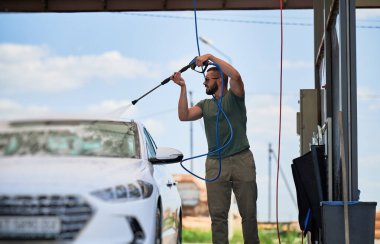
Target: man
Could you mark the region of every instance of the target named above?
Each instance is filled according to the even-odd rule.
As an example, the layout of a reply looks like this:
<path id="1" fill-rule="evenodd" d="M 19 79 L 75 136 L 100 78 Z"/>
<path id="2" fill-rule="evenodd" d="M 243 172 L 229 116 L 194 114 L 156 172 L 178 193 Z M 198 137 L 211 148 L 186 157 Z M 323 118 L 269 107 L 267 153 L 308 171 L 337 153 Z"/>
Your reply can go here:
<path id="1" fill-rule="evenodd" d="M 226 62 L 210 54 L 206 54 L 196 58 L 196 65 L 201 66 L 205 61 L 209 60 L 214 63 L 218 64 L 224 75 L 224 86 L 222 86 L 221 74 L 216 67 L 208 68 L 204 83 L 207 95 L 214 95 L 218 101 L 222 91 L 223 91 L 222 107 L 231 123 L 233 130 L 233 136 L 230 144 L 221 151 L 222 165 L 222 169 L 220 177 L 215 181 L 206 183 L 209 210 L 212 222 L 212 239 L 214 244 L 223 244 L 228 243 L 228 214 L 230 206 L 231 194 L 232 189 L 235 194 L 239 211 L 242 218 L 242 226 L 244 241 L 245 244 L 255 244 L 259 243 L 256 214 L 257 189 L 255 165 L 252 153 L 249 149 L 249 144 L 246 133 L 246 124 L 247 120 L 245 102 L 244 84 L 238 71 L 232 66 Z M 178 108 L 178 116 L 181 121 L 190 121 L 199 119 L 203 117 L 208 145 L 209 152 L 213 151 L 217 149 L 216 137 L 216 122 L 217 106 L 216 101 L 212 98 L 202 100 L 193 107 L 188 108 L 186 84 L 180 73 L 176 72 L 170 78 L 181 87 Z M 217 177 L 219 161 L 217 152 L 208 156 L 206 160 L 206 178 L 211 179 Z M 228 141 L 230 137 L 230 128 L 222 113 L 219 116 L 219 147 L 225 145 Z M 227 91 L 228 76 L 230 79 L 230 89 Z"/>

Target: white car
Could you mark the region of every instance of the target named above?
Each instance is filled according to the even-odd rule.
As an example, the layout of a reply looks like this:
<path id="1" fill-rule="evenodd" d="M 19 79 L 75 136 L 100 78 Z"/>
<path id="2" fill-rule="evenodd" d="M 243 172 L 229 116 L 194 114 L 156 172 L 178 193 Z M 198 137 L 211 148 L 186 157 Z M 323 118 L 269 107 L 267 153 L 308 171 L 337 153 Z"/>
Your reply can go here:
<path id="1" fill-rule="evenodd" d="M 15 240 L 23 243 L 31 240 L 47 243 L 148 243 L 181 243 L 182 219 L 181 202 L 176 183 L 166 169 L 170 163 L 179 162 L 183 157 L 182 153 L 174 149 L 157 147 L 151 136 L 143 125 L 132 120 L 126 121 L 110 119 L 88 119 L 77 119 L 18 120 L 0 123 L 0 243 Z"/>

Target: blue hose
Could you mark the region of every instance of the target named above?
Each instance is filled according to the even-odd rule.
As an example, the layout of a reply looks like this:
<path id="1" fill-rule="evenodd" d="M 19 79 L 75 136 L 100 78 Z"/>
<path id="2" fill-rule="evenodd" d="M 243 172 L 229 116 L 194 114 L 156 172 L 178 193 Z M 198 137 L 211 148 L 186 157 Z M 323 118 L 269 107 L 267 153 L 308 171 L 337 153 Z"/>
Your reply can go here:
<path id="1" fill-rule="evenodd" d="M 199 42 L 198 33 L 197 22 L 196 7 L 196 0 L 193 0 L 194 12 L 195 29 L 196 35 L 196 39 L 197 47 L 198 55 L 201 56 L 200 51 Z"/>
<path id="2" fill-rule="evenodd" d="M 230 144 L 231 141 L 233 137 L 233 129 L 231 123 L 222 107 L 223 93 L 222 89 L 222 93 L 218 101 L 213 94 L 213 98 L 218 107 L 217 113 L 216 124 L 216 141 L 217 149 L 214 150 L 207 153 L 192 157 L 188 158 L 182 160 L 180 164 L 184 170 L 185 170 L 192 175 L 197 178 L 203 180 L 207 182 L 211 182 L 215 181 L 220 177 L 222 165 L 221 164 L 222 159 L 221 158 L 221 151 Z M 219 165 L 218 172 L 217 176 L 211 179 L 207 179 L 197 175 L 192 172 L 186 168 L 183 164 L 183 162 L 193 159 L 210 155 L 214 154 L 217 152 L 218 153 Z M 222 146 L 219 145 L 219 120 L 221 111 L 229 126 L 230 130 L 230 136 L 227 142 Z M 221 75 L 222 81 L 222 87 L 224 87 L 224 77 L 219 65 L 215 63 L 211 63 L 210 65 L 212 65 L 216 66 Z"/>
<path id="3" fill-rule="evenodd" d="M 183 169 L 195 177 L 199 179 L 203 180 L 207 182 L 211 182 L 215 181 L 220 177 L 222 165 L 221 164 L 222 159 L 221 158 L 221 152 L 224 148 L 228 146 L 231 141 L 233 137 L 233 129 L 231 124 L 226 114 L 222 107 L 223 89 L 220 97 L 218 101 L 213 94 L 213 98 L 217 105 L 218 106 L 216 122 L 216 143 L 217 149 L 210 152 L 189 158 L 183 159 L 180 163 Z M 199 176 L 195 174 L 186 168 L 183 164 L 183 162 L 193 159 L 210 155 L 218 152 L 219 165 L 218 172 L 217 176 L 211 179 L 207 179 Z M 230 128 L 230 135 L 229 139 L 226 144 L 220 147 L 219 142 L 219 125 L 220 111 L 225 118 Z M 194 7 L 194 15 L 195 25 L 196 39 L 198 54 L 200 57 L 200 51 L 198 33 L 197 23 L 196 6 L 196 0 L 193 1 Z M 222 81 L 222 87 L 224 87 L 224 78 L 223 73 L 220 67 L 217 63 L 210 63 L 210 65 L 216 66 L 221 75 Z M 205 78 L 204 69 L 202 73 Z M 196 62 L 194 58 L 192 62 Z"/>
<path id="4" fill-rule="evenodd" d="M 304 232 L 308 230 L 307 229 L 308 225 L 311 212 L 311 210 L 309 207 L 306 218 L 304 222 Z"/>

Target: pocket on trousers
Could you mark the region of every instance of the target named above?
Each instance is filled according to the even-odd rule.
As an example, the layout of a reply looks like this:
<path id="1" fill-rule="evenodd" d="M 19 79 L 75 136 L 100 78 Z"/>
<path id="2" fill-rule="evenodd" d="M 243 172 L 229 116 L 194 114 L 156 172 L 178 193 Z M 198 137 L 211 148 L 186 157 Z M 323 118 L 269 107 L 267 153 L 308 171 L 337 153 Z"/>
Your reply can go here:
<path id="1" fill-rule="evenodd" d="M 240 156 L 239 154 L 238 162 L 239 166 L 237 168 L 237 176 L 239 180 L 244 181 L 249 181 L 256 180 L 256 170 L 255 163 L 252 152 L 249 150 L 245 151 L 247 152 L 243 152 Z"/>
<path id="2" fill-rule="evenodd" d="M 253 155 L 251 151 L 250 150 L 246 150 L 248 151 L 245 151 L 239 155 L 240 157 L 241 163 L 242 161 L 245 165 L 243 166 L 249 167 L 247 166 L 252 166 L 253 163 L 253 167 L 256 168 L 255 165 L 255 163 Z"/>
<path id="3" fill-rule="evenodd" d="M 215 177 L 218 172 L 218 166 L 219 168 L 218 161 L 214 159 L 208 159 L 210 158 L 206 159 L 205 168 L 206 174 L 206 178 L 211 178 Z"/>

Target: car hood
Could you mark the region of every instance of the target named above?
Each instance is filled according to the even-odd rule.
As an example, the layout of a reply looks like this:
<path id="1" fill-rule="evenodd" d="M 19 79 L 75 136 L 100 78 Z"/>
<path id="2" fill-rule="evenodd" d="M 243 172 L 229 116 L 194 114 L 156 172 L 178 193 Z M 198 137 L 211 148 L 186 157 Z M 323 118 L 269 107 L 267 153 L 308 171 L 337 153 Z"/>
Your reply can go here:
<path id="1" fill-rule="evenodd" d="M 0 158 L 0 192 L 5 193 L 7 192 L 12 193 L 23 192 L 28 193 L 31 191 L 46 194 L 50 192 L 58 193 L 67 191 L 71 192 L 86 191 L 86 192 L 97 189 L 101 189 L 114 186 L 118 184 L 123 184 L 141 179 L 147 178 L 150 171 L 147 163 L 140 159 L 110 158 L 68 157 L 14 157 L 10 158 Z"/>

